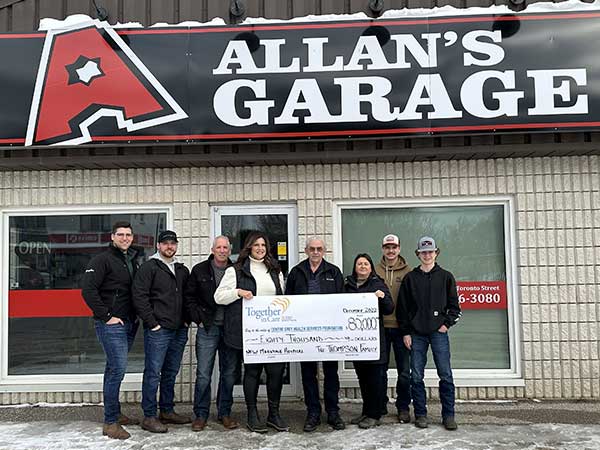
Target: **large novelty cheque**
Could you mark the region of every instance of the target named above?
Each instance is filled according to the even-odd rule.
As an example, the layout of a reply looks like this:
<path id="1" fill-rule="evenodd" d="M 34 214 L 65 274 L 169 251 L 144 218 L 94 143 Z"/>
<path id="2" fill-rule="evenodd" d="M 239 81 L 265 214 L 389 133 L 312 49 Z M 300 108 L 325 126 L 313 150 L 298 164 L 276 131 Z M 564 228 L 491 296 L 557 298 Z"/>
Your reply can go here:
<path id="1" fill-rule="evenodd" d="M 245 363 L 343 360 L 373 360 L 379 358 L 379 319 L 377 298 L 374 293 L 352 294 L 259 296 L 243 301 L 243 350 Z"/>

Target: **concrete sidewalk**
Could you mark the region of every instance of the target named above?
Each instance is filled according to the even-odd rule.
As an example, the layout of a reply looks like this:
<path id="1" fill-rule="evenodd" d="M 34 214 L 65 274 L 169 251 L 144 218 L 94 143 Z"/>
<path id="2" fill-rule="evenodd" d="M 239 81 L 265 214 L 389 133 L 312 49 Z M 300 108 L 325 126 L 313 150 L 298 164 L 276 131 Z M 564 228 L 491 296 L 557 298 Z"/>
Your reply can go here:
<path id="1" fill-rule="evenodd" d="M 304 405 L 297 401 L 282 404 L 282 415 L 291 425 L 291 433 L 278 433 L 272 430 L 266 435 L 251 433 L 243 427 L 237 430 L 227 431 L 211 417 L 206 430 L 194 434 L 188 426 L 171 426 L 168 433 L 159 435 L 146 432 L 137 426 L 128 428 L 133 437 L 125 441 L 115 441 L 101 436 L 102 406 L 46 406 L 0 407 L 0 450 L 94 449 L 205 449 L 277 449 L 286 450 L 329 449 L 342 450 L 457 449 L 474 450 L 491 449 L 514 450 L 575 450 L 600 449 L 600 403 L 583 401 L 575 402 L 522 401 L 518 402 L 457 402 L 458 431 L 448 432 L 440 424 L 439 403 L 432 402 L 429 413 L 431 424 L 427 430 L 416 429 L 413 424 L 399 424 L 392 413 L 384 418 L 382 426 L 367 431 L 350 424 L 344 431 L 335 431 L 323 424 L 315 433 L 303 433 L 302 428 L 305 415 Z M 341 402 L 341 414 L 347 422 L 361 411 L 360 401 Z M 125 404 L 122 409 L 126 415 L 141 417 L 140 405 Z M 233 414 L 245 425 L 245 408 L 242 402 L 236 401 Z M 191 405 L 185 404 L 177 406 L 177 412 L 191 414 Z M 266 403 L 259 406 L 262 415 L 266 413 Z M 395 408 L 390 404 L 390 413 Z"/>

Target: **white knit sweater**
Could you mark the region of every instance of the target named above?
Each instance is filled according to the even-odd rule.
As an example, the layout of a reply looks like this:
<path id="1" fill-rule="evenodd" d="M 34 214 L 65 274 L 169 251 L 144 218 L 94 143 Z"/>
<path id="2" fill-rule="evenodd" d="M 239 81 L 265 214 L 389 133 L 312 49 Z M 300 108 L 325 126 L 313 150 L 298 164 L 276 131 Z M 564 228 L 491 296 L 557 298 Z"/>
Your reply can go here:
<path id="1" fill-rule="evenodd" d="M 226 271 L 214 295 L 215 303 L 222 305 L 227 305 L 234 302 L 239 298 L 236 275 L 234 267 L 229 267 Z M 262 260 L 256 260 L 250 256 L 250 271 L 256 282 L 257 288 L 256 296 L 267 296 L 276 294 L 276 288 L 266 266 Z M 279 272 L 279 277 L 282 290 L 284 288 L 283 272 Z"/>

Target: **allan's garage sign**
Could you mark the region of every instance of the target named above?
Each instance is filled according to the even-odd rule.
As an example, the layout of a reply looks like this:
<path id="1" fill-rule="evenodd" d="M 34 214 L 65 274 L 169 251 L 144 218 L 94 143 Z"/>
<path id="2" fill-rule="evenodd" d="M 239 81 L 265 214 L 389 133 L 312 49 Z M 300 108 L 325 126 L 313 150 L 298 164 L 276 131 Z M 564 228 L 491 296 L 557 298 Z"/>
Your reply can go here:
<path id="1" fill-rule="evenodd" d="M 600 51 L 595 38 L 600 35 L 600 11 L 574 12 L 509 15 L 471 15 L 380 20 L 193 27 L 185 28 L 116 29 L 97 21 L 42 33 L 0 35 L 0 116 L 0 145 L 81 144 L 91 142 L 272 140 L 361 136 L 490 133 L 495 131 L 580 130 L 600 127 Z"/>

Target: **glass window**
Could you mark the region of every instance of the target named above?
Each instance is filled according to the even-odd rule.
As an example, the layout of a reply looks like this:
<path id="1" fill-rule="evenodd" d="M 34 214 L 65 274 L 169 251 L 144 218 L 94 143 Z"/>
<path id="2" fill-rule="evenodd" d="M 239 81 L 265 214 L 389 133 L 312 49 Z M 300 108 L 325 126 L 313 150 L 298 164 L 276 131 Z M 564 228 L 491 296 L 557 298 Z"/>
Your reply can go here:
<path id="1" fill-rule="evenodd" d="M 341 209 L 343 269 L 345 274 L 350 274 L 354 256 L 360 252 L 369 252 L 376 263 L 381 257 L 381 238 L 389 233 L 397 234 L 401 242 L 401 254 L 412 268 L 419 263 L 414 252 L 418 239 L 424 235 L 433 236 L 441 251 L 438 261 L 441 266 L 453 273 L 457 281 L 463 315 L 458 325 L 451 330 L 452 360 L 454 369 L 510 369 L 510 350 L 507 303 L 504 210 L 504 205 L 484 206 L 450 206 L 430 207 Z"/>
<path id="2" fill-rule="evenodd" d="M 85 304 L 81 295 L 80 283 L 85 268 L 92 257 L 105 250 L 109 243 L 112 224 L 120 220 L 130 221 L 134 232 L 134 244 L 140 251 L 140 264 L 154 252 L 157 234 L 166 228 L 166 213 L 140 213 L 131 214 L 48 215 L 44 216 L 10 216 L 9 221 L 9 240 L 8 345 L 8 375 L 63 374 L 84 374 L 103 373 L 105 360 L 103 352 L 96 338 L 91 312 Z M 143 341 L 139 336 L 129 358 L 128 372 L 143 372 Z"/>
<path id="3" fill-rule="evenodd" d="M 276 214 L 272 213 L 256 214 L 232 214 L 221 213 L 221 224 L 220 233 L 229 237 L 232 248 L 231 260 L 237 261 L 241 249 L 248 235 L 253 231 L 260 231 L 265 233 L 269 239 L 271 248 L 270 249 L 271 254 L 277 259 L 284 276 L 287 276 L 289 267 L 288 252 L 287 246 L 288 240 L 288 214 Z M 290 385 L 290 363 L 285 363 L 285 367 L 283 379 L 284 385 Z M 243 364 L 235 385 L 242 385 L 244 368 Z M 266 385 L 266 373 L 262 371 L 260 385 Z"/>
<path id="4" fill-rule="evenodd" d="M 277 260 L 285 277 L 288 273 L 289 263 L 287 253 L 288 231 L 288 214 L 263 214 L 259 215 L 221 215 L 221 233 L 229 237 L 232 248 L 232 254 L 231 259 L 236 262 L 241 248 L 249 234 L 253 231 L 263 231 L 268 237 L 271 245 L 270 252 Z"/>

